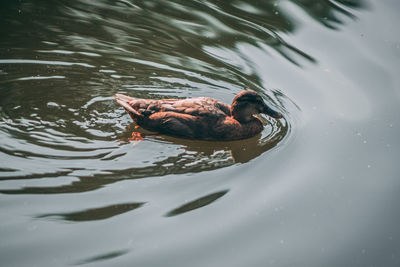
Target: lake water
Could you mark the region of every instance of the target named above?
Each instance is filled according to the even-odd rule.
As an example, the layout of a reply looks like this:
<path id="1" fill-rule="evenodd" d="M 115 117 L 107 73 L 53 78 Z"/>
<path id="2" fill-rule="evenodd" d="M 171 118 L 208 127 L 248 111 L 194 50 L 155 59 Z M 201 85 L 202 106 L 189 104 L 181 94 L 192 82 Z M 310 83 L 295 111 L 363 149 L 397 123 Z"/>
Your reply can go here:
<path id="1" fill-rule="evenodd" d="M 162 1 L 121 0 L 117 1 L 29 1 L 1 1 L 0 10 L 0 266 L 177 266 L 400 266 L 400 214 L 398 205 L 400 198 L 400 72 L 399 0 L 374 1 L 370 0 Z M 243 88 L 258 91 L 268 103 L 284 114 L 285 119 L 278 121 L 264 117 L 265 129 L 260 135 L 246 140 L 231 142 L 208 142 L 167 137 L 137 129 L 125 111 L 113 101 L 113 93 L 123 93 L 140 98 L 178 98 L 210 96 L 229 104 Z M 144 140 L 131 140 L 137 131 L 144 136 Z"/>

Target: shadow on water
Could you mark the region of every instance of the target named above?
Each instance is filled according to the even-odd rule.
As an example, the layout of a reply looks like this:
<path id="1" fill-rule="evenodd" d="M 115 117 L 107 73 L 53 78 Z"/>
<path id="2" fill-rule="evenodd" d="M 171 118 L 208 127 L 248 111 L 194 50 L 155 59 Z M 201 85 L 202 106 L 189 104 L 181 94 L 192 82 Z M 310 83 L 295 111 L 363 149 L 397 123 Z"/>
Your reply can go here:
<path id="1" fill-rule="evenodd" d="M 141 207 L 146 203 L 141 202 L 139 203 L 129 203 L 115 204 L 103 207 L 93 208 L 87 209 L 85 210 L 67 213 L 59 213 L 43 214 L 36 216 L 37 219 L 41 219 L 45 218 L 50 219 L 60 219 L 65 221 L 74 222 L 82 222 L 103 220 L 108 219 L 121 214 L 137 209 Z M 214 202 L 230 191 L 228 190 L 224 190 L 222 191 L 216 192 L 193 200 L 174 209 L 165 214 L 166 217 L 170 217 L 178 215 L 203 207 L 208 205 Z"/>
<path id="2" fill-rule="evenodd" d="M 77 222 L 94 221 L 108 219 L 115 216 L 128 212 L 135 209 L 139 208 L 146 203 L 123 203 L 121 204 L 116 204 L 108 206 L 97 208 L 93 208 L 81 211 L 69 213 L 63 213 L 45 214 L 37 216 L 36 218 L 57 218 L 59 217 L 64 220 L 73 222 Z"/>
<path id="3" fill-rule="evenodd" d="M 225 191 L 216 192 L 194 200 L 187 203 L 177 208 L 170 211 L 166 214 L 165 215 L 166 217 L 170 217 L 182 214 L 208 205 L 214 202 L 230 191 L 228 190 L 223 190 Z"/>
<path id="4" fill-rule="evenodd" d="M 96 262 L 108 260 L 121 256 L 129 252 L 129 250 L 119 250 L 115 251 L 109 252 L 95 256 L 73 263 L 73 265 L 82 265 Z"/>

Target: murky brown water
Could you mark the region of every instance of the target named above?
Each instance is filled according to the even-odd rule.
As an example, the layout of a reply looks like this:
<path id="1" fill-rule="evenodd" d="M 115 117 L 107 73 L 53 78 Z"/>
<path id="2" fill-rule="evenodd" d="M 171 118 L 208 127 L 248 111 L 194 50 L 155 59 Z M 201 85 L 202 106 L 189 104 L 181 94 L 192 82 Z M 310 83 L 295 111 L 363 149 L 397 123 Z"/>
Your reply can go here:
<path id="1" fill-rule="evenodd" d="M 400 60 L 399 3 L 395 0 L 376 1 L 350 0 L 313 1 L 301 0 L 255 1 L 2 1 L 0 7 L 0 266 L 57 266 L 76 265 L 109 266 L 400 266 L 400 216 L 397 205 L 400 188 L 399 145 Z M 265 130 L 255 138 L 232 142 L 211 142 L 179 139 L 141 131 L 145 138 L 140 141 L 130 141 L 133 132 L 138 131 L 125 111 L 113 102 L 112 95 L 117 92 L 144 98 L 178 98 L 208 96 L 230 103 L 235 95 L 243 89 L 252 89 L 259 92 L 269 104 L 282 112 L 286 119 L 278 122 L 264 117 Z"/>

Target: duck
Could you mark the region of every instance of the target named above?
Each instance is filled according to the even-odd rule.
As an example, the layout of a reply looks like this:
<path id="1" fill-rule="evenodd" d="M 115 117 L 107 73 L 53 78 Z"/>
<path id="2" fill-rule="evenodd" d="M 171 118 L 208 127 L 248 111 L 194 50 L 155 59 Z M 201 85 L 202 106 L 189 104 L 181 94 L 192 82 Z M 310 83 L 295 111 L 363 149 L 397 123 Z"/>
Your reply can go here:
<path id="1" fill-rule="evenodd" d="M 122 106 L 137 125 L 147 130 L 174 137 L 190 139 L 228 141 L 246 139 L 254 136 L 260 133 L 264 128 L 262 120 L 256 115 L 262 113 L 278 120 L 284 117 L 281 113 L 269 107 L 258 93 L 252 90 L 243 90 L 234 97 L 231 105 L 226 104 L 216 99 L 209 97 L 198 97 L 182 99 L 148 99 L 136 98 L 121 94 L 115 94 L 114 98 L 117 103 Z"/>

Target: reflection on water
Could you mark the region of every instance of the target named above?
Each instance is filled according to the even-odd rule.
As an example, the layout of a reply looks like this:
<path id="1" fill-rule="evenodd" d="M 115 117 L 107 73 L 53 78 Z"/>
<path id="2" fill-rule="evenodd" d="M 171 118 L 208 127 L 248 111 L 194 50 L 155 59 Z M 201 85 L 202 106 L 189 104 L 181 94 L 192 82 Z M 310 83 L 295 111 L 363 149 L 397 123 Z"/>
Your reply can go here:
<path id="1" fill-rule="evenodd" d="M 51 145 L 50 149 L 78 152 L 79 156 L 70 155 L 64 156 L 24 152 L 26 156 L 59 160 L 68 160 L 71 165 L 74 161 L 91 160 L 100 160 L 101 169 L 97 171 L 93 170 L 89 176 L 80 176 L 70 184 L 64 184 L 54 187 L 49 186 L 41 187 L 25 187 L 18 189 L 0 190 L 4 194 L 49 194 L 83 192 L 97 189 L 105 185 L 125 179 L 136 179 L 151 176 L 161 176 L 171 174 L 180 174 L 184 173 L 206 171 L 229 166 L 235 163 L 245 163 L 277 145 L 285 136 L 288 132 L 288 125 L 284 122 L 271 120 L 262 134 L 249 139 L 229 142 L 221 142 L 188 140 L 165 136 L 150 134 L 146 137 L 146 131 L 141 135 L 147 138 L 142 142 L 155 142 L 158 148 L 167 145 L 180 151 L 174 155 L 161 156 L 165 151 L 155 151 L 151 157 L 145 158 L 140 154 L 140 166 L 133 168 L 129 168 L 129 164 L 123 165 L 123 170 L 113 167 L 121 157 L 124 161 L 136 158 L 130 156 L 137 154 L 137 145 L 133 146 L 127 142 L 128 138 L 120 138 L 123 145 L 119 147 L 101 148 L 99 153 L 95 149 L 73 148 L 61 145 Z M 73 177 L 85 168 L 80 167 L 74 168 L 69 167 L 67 170 L 63 169 L 56 173 L 48 173 L 24 175 L 17 175 L 17 169 L 3 169 L 5 175 L 1 180 L 20 179 L 34 179 L 42 177 L 52 177 L 68 175 Z M 123 135 L 129 136 L 134 128 L 129 126 Z M 45 143 L 35 142 L 35 144 L 46 147 Z M 15 153 L 15 151 L 3 150 L 8 153 Z M 148 162 L 151 158 L 155 159 L 146 164 L 144 159 Z M 141 144 L 144 149 L 149 145 Z"/>
<path id="2" fill-rule="evenodd" d="M 160 156 L 166 151 L 155 152 L 153 158 L 163 158 L 159 161 L 153 161 L 148 165 L 142 162 L 141 167 L 131 168 L 117 169 L 112 166 L 118 158 L 126 158 L 136 153 L 135 147 L 131 146 L 128 142 L 119 149 L 115 148 L 110 152 L 102 153 L 96 156 L 63 157 L 41 155 L 47 157 L 59 160 L 68 159 L 82 160 L 92 158 L 99 159 L 103 168 L 97 175 L 94 170 L 89 176 L 77 176 L 78 180 L 74 180 L 71 184 L 63 184 L 59 186 L 53 187 L 47 185 L 43 187 L 24 187 L 20 189 L 1 189 L 0 193 L 7 194 L 54 194 L 83 192 L 98 189 L 105 185 L 127 179 L 133 179 L 144 178 L 150 176 L 162 176 L 170 174 L 180 174 L 194 172 L 209 171 L 215 169 L 229 166 L 235 163 L 245 163 L 277 145 L 287 133 L 288 126 L 283 126 L 279 120 L 276 124 L 271 124 L 267 132 L 246 140 L 227 142 L 219 142 L 187 140 L 164 136 L 159 136 L 146 138 L 145 142 L 156 142 L 158 146 L 168 145 L 179 149 L 179 153 L 169 156 Z M 5 169 L 4 172 L 10 175 L 2 177 L 2 180 L 18 179 L 34 179 L 42 177 L 52 177 L 68 175 L 73 177 L 76 172 L 83 170 L 83 168 L 74 168 L 56 173 L 35 174 L 22 176 L 16 176 L 16 170 Z M 83 153 L 87 151 L 82 149 L 77 151 Z M 110 165 L 105 164 L 104 161 L 110 161 Z M 107 165 L 110 169 L 104 168 Z M 132 130 L 128 130 L 128 135 Z"/>
<path id="3" fill-rule="evenodd" d="M 55 266 L 90 264 L 101 266 L 363 266 L 398 266 L 398 217 L 387 203 L 396 203 L 398 166 L 393 161 L 399 157 L 396 142 L 399 131 L 396 115 L 398 110 L 397 75 L 398 36 L 387 26 L 396 25 L 398 5 L 392 1 L 385 3 L 359 0 L 173 1 L 138 1 L 134 0 L 62 1 L 1 1 L 0 6 L 0 161 L 1 240 L 0 257 L 6 266 Z M 243 89 L 251 89 L 260 93 L 266 102 L 284 114 L 285 120 L 276 121 L 262 116 L 265 128 L 261 134 L 249 139 L 230 142 L 215 142 L 179 139 L 137 129 L 123 109 L 113 102 L 112 96 L 118 92 L 141 98 L 177 98 L 210 96 L 229 104 L 235 95 Z M 360 103 L 370 103 L 371 112 L 364 116 L 357 116 L 363 108 Z"/>

